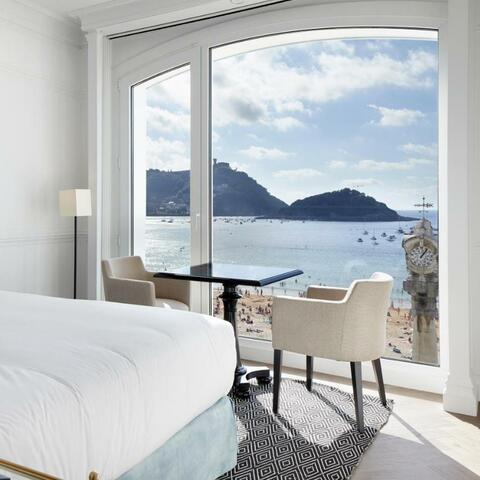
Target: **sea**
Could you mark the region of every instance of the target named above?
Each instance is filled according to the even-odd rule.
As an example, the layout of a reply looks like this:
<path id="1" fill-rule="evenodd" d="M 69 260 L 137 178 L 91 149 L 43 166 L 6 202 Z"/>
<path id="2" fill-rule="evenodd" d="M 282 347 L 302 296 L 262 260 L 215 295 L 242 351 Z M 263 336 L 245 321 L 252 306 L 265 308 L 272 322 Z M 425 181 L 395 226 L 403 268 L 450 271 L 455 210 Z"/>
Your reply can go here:
<path id="1" fill-rule="evenodd" d="M 263 289 L 263 294 L 301 294 L 310 285 L 348 286 L 354 279 L 367 278 L 375 271 L 387 272 L 394 278 L 393 300 L 395 307 L 410 308 L 410 297 L 403 289 L 403 282 L 407 276 L 405 253 L 402 247 L 403 230 L 407 235 L 418 221 L 372 222 L 343 222 L 258 219 L 254 217 L 213 217 L 213 260 L 217 262 L 296 268 L 304 271 L 303 275 Z M 190 265 L 190 217 L 146 217 L 146 264 L 149 269 L 159 271 Z M 425 213 L 426 218 L 431 221 L 434 231 L 438 232 L 438 213 L 432 210 Z M 422 214 L 416 211 L 398 211 L 399 215 L 421 219 Z"/>

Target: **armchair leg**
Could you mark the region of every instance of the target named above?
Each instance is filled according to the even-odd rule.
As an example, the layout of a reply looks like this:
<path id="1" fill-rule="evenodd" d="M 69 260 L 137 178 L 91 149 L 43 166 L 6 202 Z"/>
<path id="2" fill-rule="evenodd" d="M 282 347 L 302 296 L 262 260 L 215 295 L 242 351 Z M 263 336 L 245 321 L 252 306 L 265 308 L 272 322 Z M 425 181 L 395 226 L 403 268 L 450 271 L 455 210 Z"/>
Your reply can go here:
<path id="1" fill-rule="evenodd" d="M 308 391 L 311 391 L 312 387 L 313 370 L 313 366 L 314 358 L 311 356 L 306 355 L 306 386 Z"/>
<path id="2" fill-rule="evenodd" d="M 362 384 L 362 369 L 361 362 L 350 362 L 352 382 L 356 416 L 358 432 L 363 433 L 364 431 L 363 401 Z"/>
<path id="3" fill-rule="evenodd" d="M 281 374 L 283 351 L 275 349 L 274 352 L 274 371 L 273 394 L 273 410 L 274 414 L 278 413 L 279 400 L 280 392 Z"/>
<path id="4" fill-rule="evenodd" d="M 374 370 L 377 383 L 378 387 L 379 395 L 381 402 L 383 406 L 387 406 L 387 402 L 386 397 L 385 388 L 384 384 L 380 358 L 377 359 L 372 361 L 372 365 Z"/>

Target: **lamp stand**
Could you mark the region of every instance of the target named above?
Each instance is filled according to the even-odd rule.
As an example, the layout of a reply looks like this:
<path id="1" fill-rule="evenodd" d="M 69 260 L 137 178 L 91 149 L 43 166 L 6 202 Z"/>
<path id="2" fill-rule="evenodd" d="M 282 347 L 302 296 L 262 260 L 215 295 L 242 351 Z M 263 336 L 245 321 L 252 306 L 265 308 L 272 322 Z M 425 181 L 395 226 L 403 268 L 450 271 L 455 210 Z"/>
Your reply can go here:
<path id="1" fill-rule="evenodd" d="M 74 216 L 74 285 L 73 298 L 76 299 L 77 297 L 77 216 Z"/>

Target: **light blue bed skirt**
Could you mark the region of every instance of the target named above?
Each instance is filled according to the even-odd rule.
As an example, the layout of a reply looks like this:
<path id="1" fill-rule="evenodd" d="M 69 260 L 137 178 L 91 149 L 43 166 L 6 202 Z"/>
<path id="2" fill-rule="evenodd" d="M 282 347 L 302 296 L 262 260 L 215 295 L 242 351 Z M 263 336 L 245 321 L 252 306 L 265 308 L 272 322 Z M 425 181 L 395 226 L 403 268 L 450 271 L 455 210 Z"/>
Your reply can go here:
<path id="1" fill-rule="evenodd" d="M 118 480 L 213 480 L 234 467 L 237 461 L 237 442 L 236 423 L 231 402 L 228 397 L 223 397 L 214 405 L 197 417 L 146 459 L 122 475 Z"/>

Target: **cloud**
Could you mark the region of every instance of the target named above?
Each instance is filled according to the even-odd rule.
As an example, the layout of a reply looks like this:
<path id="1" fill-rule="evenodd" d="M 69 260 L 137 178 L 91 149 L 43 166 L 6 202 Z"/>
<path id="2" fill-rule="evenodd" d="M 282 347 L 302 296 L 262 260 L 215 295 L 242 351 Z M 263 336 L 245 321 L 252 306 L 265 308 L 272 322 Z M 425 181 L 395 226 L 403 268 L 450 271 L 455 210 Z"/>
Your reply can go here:
<path id="1" fill-rule="evenodd" d="M 433 160 L 432 159 L 420 158 L 409 158 L 407 161 L 407 163 L 413 167 L 415 166 L 422 165 L 430 165 L 434 164 Z"/>
<path id="2" fill-rule="evenodd" d="M 212 130 L 211 135 L 212 143 L 218 143 L 219 139 L 220 141 L 220 136 L 216 131 Z"/>
<path id="3" fill-rule="evenodd" d="M 373 105 L 371 103 L 370 107 L 376 110 L 380 113 L 381 117 L 378 122 L 372 122 L 373 124 L 385 127 L 400 127 L 412 125 L 422 118 L 426 115 L 420 111 L 416 110 L 402 109 L 395 109 Z"/>
<path id="4" fill-rule="evenodd" d="M 432 144 L 428 145 L 408 143 L 400 146 L 399 149 L 406 153 L 412 154 L 416 154 L 428 156 L 432 156 L 433 157 L 437 155 L 438 149 L 437 144 Z"/>
<path id="5" fill-rule="evenodd" d="M 355 179 L 347 179 L 343 180 L 342 184 L 344 187 L 355 188 L 361 188 L 365 187 L 370 186 L 382 185 L 382 181 L 381 183 L 378 179 L 372 178 L 359 178 Z"/>
<path id="6" fill-rule="evenodd" d="M 286 112 L 296 116 L 306 114 L 310 104 L 319 104 L 331 102 L 362 90 L 384 86 L 392 86 L 408 89 L 433 87 L 437 66 L 436 55 L 419 49 L 410 51 L 401 59 L 378 52 L 371 52 L 365 56 L 354 55 L 353 50 L 338 42 L 335 48 L 324 48 L 319 52 L 314 45 L 301 49 L 312 56 L 314 61 L 294 63 L 288 60 L 289 47 L 283 48 L 269 48 L 218 60 L 213 63 L 213 122 L 216 128 L 231 124 L 246 125 L 254 123 L 270 125 L 275 118 L 284 117 Z"/>
<path id="7" fill-rule="evenodd" d="M 330 52 L 339 53 L 351 56 L 355 53 L 355 47 L 353 43 L 342 40 L 329 40 L 322 42 L 322 50 Z"/>
<path id="8" fill-rule="evenodd" d="M 319 170 L 315 169 L 307 168 L 302 169 L 281 170 L 274 173 L 274 177 L 279 178 L 292 180 L 309 179 L 317 177 L 323 176 L 323 172 Z"/>
<path id="9" fill-rule="evenodd" d="M 236 162 L 230 162 L 230 167 L 235 170 L 246 172 L 248 171 L 250 166 L 249 165 Z"/>
<path id="10" fill-rule="evenodd" d="M 154 132 L 157 134 L 171 133 L 177 131 L 189 132 L 190 128 L 190 113 L 176 112 L 164 108 L 152 107 L 147 107 L 147 125 L 150 132 Z"/>
<path id="11" fill-rule="evenodd" d="M 410 158 L 404 161 L 389 162 L 385 161 L 367 160 L 361 160 L 355 167 L 360 170 L 377 171 L 403 171 L 410 170 L 419 165 L 428 165 L 434 163 L 429 159 L 414 158 Z"/>
<path id="12" fill-rule="evenodd" d="M 188 170 L 190 167 L 189 146 L 188 142 L 184 142 L 179 140 L 168 140 L 164 138 L 159 138 L 155 140 L 147 138 L 146 155 L 146 166 L 153 169 L 179 171 L 180 170 Z"/>
<path id="13" fill-rule="evenodd" d="M 258 146 L 250 146 L 249 148 L 241 150 L 237 153 L 239 153 L 253 159 L 259 160 L 268 159 L 278 160 L 279 159 L 284 159 L 290 157 L 292 154 L 281 150 L 277 148 L 269 148 Z"/>
<path id="14" fill-rule="evenodd" d="M 190 70 L 182 68 L 177 71 L 180 73 L 171 75 L 167 79 L 163 74 L 158 77 L 159 82 L 148 88 L 146 92 L 147 105 L 153 107 L 165 107 L 165 105 L 173 106 L 177 109 L 188 111 L 190 110 Z"/>
<path id="15" fill-rule="evenodd" d="M 273 119 L 272 122 L 272 126 L 279 130 L 279 131 L 284 132 L 292 128 L 305 126 L 302 122 L 295 118 L 290 116 L 286 116 L 288 117 L 282 117 Z"/>
<path id="16" fill-rule="evenodd" d="M 339 169 L 344 168 L 347 166 L 347 162 L 342 160 L 333 160 L 329 162 L 328 167 L 332 169 Z"/>

